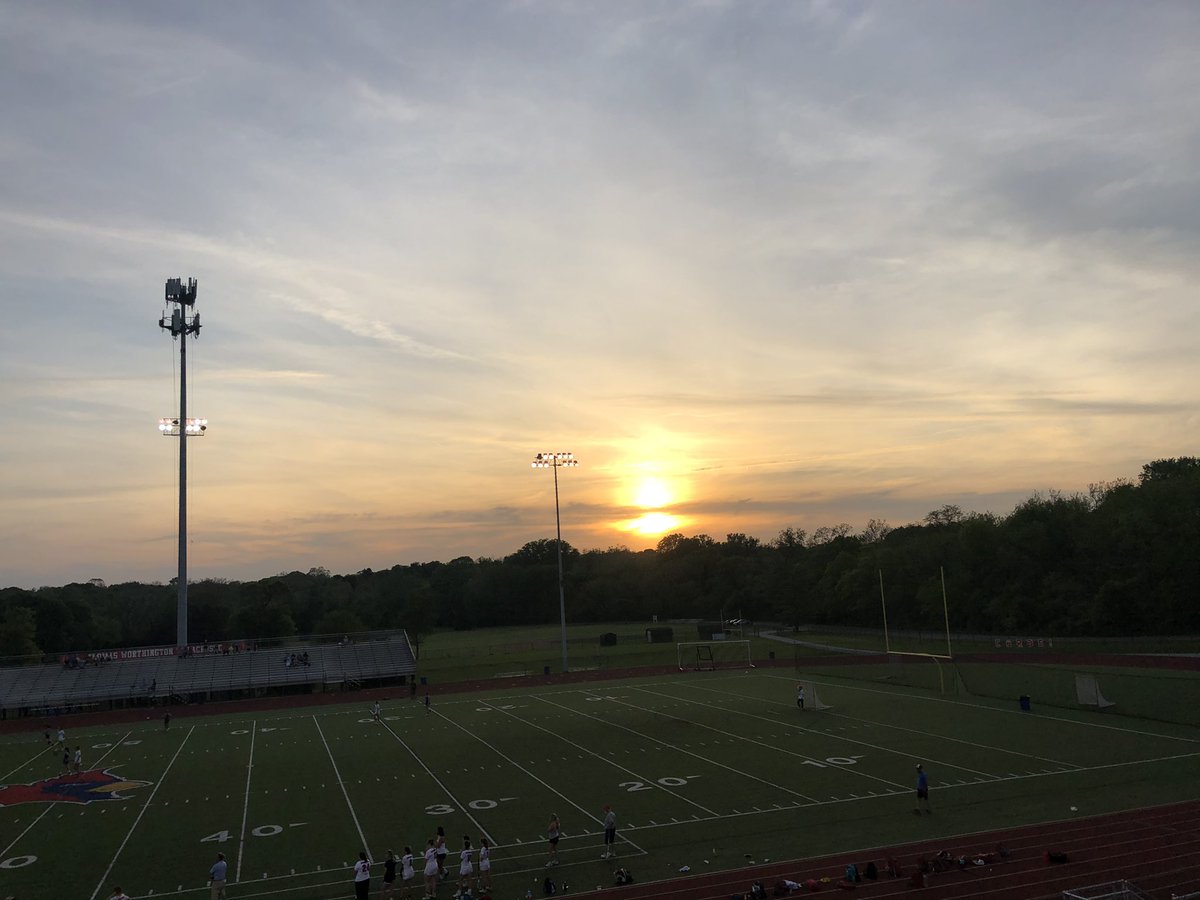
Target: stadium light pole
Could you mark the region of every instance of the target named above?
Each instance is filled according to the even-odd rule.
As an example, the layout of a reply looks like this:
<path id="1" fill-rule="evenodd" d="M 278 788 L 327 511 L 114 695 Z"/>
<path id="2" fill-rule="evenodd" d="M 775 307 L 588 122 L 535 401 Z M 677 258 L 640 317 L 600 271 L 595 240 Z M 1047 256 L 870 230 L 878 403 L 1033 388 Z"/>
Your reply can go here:
<path id="1" fill-rule="evenodd" d="M 187 417 L 187 393 L 186 342 L 189 335 L 197 337 L 201 326 L 199 315 L 194 310 L 197 292 L 197 280 L 189 278 L 186 286 L 179 277 L 166 280 L 165 299 L 171 314 L 164 311 L 159 323 L 161 329 L 168 330 L 174 338 L 180 338 L 180 399 L 178 416 L 159 419 L 159 432 L 165 436 L 179 438 L 178 568 L 177 587 L 177 647 L 185 647 L 188 643 L 187 574 L 187 437 L 204 435 L 208 420 Z"/>
<path id="2" fill-rule="evenodd" d="M 556 522 L 558 582 L 560 606 L 560 613 L 562 668 L 563 672 L 569 671 L 567 634 L 566 627 L 564 581 L 558 483 L 557 469 L 561 467 L 576 467 L 578 462 L 571 452 L 543 452 L 537 454 L 532 463 L 532 468 L 552 468 L 554 472 L 555 506 Z"/>

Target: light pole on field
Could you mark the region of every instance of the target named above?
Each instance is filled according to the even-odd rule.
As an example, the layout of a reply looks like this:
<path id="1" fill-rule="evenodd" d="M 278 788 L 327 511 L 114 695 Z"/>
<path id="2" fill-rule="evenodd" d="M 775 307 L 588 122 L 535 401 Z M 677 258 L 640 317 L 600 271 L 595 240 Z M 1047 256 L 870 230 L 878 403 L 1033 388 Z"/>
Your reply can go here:
<path id="1" fill-rule="evenodd" d="M 571 452 L 543 452 L 537 454 L 532 463 L 533 468 L 552 468 L 554 472 L 558 581 L 560 608 L 562 667 L 563 672 L 569 671 L 566 623 L 561 528 L 557 470 L 561 467 L 576 467 L 578 462 Z"/>

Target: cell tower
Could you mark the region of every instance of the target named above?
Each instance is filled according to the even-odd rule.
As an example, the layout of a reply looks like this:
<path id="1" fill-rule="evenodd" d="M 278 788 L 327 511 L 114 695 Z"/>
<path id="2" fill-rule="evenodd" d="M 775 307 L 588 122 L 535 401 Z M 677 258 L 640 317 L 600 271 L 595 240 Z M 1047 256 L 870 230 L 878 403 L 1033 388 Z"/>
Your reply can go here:
<path id="1" fill-rule="evenodd" d="M 160 319 L 160 328 L 169 331 L 173 338 L 180 338 L 180 395 L 178 416 L 159 419 L 159 430 L 164 436 L 180 438 L 179 453 L 178 569 L 177 622 L 177 647 L 185 647 L 188 643 L 187 583 L 187 437 L 204 435 L 207 427 L 207 419 L 187 417 L 187 387 L 186 340 L 189 335 L 197 337 L 201 327 L 199 314 L 194 311 L 197 293 L 197 280 L 189 278 L 185 287 L 180 277 L 166 280 L 165 297 L 167 307 Z"/>

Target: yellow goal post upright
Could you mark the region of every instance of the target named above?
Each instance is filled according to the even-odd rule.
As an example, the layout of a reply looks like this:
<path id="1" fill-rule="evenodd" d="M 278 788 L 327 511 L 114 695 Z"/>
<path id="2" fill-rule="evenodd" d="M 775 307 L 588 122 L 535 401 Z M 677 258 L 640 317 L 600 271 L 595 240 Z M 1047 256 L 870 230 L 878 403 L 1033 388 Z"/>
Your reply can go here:
<path id="1" fill-rule="evenodd" d="M 895 650 L 891 646 L 887 615 L 886 596 L 885 597 L 882 569 L 878 569 L 879 585 L 883 619 L 883 626 L 885 642 L 885 651 L 889 658 L 896 656 L 917 658 L 934 662 L 937 667 L 938 674 L 939 692 L 946 693 L 945 677 L 942 662 L 953 664 L 952 644 L 948 613 L 948 601 L 945 583 L 944 567 L 939 567 L 939 572 L 942 592 L 946 649 L 944 654 L 937 653 Z"/>

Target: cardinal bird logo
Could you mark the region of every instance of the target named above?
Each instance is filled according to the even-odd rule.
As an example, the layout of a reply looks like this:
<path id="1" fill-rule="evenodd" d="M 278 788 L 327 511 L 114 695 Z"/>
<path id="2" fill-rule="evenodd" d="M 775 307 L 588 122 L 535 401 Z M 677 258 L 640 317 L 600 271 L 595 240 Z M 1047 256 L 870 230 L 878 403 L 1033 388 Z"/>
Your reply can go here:
<path id="1" fill-rule="evenodd" d="M 0 808 L 29 803 L 63 803 L 86 804 L 101 801 L 129 799 L 124 792 L 146 786 L 152 782 L 127 779 L 108 770 L 97 769 L 76 774 L 62 775 L 26 784 L 0 785 Z"/>

